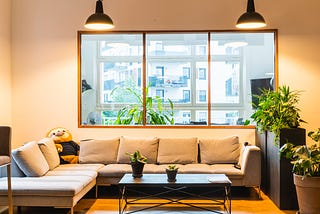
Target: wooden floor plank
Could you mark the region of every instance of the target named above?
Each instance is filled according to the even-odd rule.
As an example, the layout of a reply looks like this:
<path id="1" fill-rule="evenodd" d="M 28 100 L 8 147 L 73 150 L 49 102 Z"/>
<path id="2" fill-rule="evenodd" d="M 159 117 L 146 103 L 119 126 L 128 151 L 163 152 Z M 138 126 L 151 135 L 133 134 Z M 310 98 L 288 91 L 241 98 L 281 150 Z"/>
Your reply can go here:
<path id="1" fill-rule="evenodd" d="M 259 199 L 257 193 L 254 191 L 239 190 L 234 192 L 234 197 L 232 201 L 232 214 L 295 214 L 296 211 L 279 210 L 269 198 L 265 194 L 261 193 L 261 199 Z M 91 196 L 81 199 L 79 203 L 75 206 L 74 210 L 74 214 L 118 214 L 118 199 L 114 193 L 110 193 L 110 195 L 103 195 L 97 199 L 96 199 Z M 181 207 L 178 205 L 171 205 L 167 207 L 161 207 L 145 211 L 137 212 L 137 214 L 164 214 L 168 213 L 173 214 L 208 214 L 213 212 L 204 211 L 197 209 L 186 207 Z M 45 207 L 23 207 L 21 214 L 66 214 L 70 213 L 68 209 L 61 209 Z M 7 214 L 6 210 L 2 212 L 0 211 L 1 214 Z M 15 214 L 17 213 L 17 209 L 15 207 Z"/>

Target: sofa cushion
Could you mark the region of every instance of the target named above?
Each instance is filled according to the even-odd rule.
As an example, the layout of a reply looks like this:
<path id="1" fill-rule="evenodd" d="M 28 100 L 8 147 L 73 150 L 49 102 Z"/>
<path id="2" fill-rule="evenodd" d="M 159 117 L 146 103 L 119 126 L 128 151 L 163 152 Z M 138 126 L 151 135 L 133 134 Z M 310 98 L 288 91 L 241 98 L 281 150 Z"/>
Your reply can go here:
<path id="1" fill-rule="evenodd" d="M 180 166 L 178 170 L 178 173 L 187 174 L 208 174 L 212 173 L 211 166 L 212 165 L 204 164 L 198 163 L 200 164 L 188 164 Z"/>
<path id="2" fill-rule="evenodd" d="M 58 166 L 59 166 L 60 162 L 60 160 L 58 152 L 54 142 L 53 139 L 49 138 L 42 138 L 38 143 L 38 145 L 49 166 L 49 170 L 52 170 Z"/>
<path id="3" fill-rule="evenodd" d="M 121 178 L 125 173 L 132 173 L 132 169 L 130 164 L 109 164 L 103 167 L 98 170 L 98 177 L 117 177 Z"/>
<path id="4" fill-rule="evenodd" d="M 215 165 L 210 165 L 211 171 L 212 173 L 217 174 L 226 174 L 228 176 L 239 176 L 243 177 L 244 175 L 243 171 L 240 170 L 235 168 L 233 164 L 213 164 Z"/>
<path id="5" fill-rule="evenodd" d="M 120 163 L 130 163 L 130 161 L 129 156 L 125 154 L 128 153 L 133 153 L 139 149 L 140 153 L 146 157 L 148 163 L 156 163 L 157 158 L 158 144 L 158 138 L 154 137 L 140 137 L 142 138 L 134 137 L 127 137 L 121 136 L 120 139 L 120 143 L 118 153 L 117 162 Z"/>
<path id="6" fill-rule="evenodd" d="M 93 182 L 92 177 L 88 176 L 43 176 L 41 177 L 26 177 L 22 178 L 20 177 L 16 177 L 12 178 L 12 184 L 13 195 L 18 198 L 21 196 L 26 196 L 30 197 L 35 196 L 35 197 L 42 196 L 50 198 L 58 196 L 58 197 L 69 196 L 73 197 L 83 190 L 87 185 Z M 0 195 L 7 194 L 7 187 L 6 182 L 3 182 L 0 178 Z"/>
<path id="7" fill-rule="evenodd" d="M 56 171 L 97 171 L 101 168 L 104 167 L 104 164 L 62 164 L 53 170 Z"/>
<path id="8" fill-rule="evenodd" d="M 239 158 L 240 152 L 239 138 L 236 136 L 229 136 L 231 137 L 219 138 L 215 138 L 199 139 L 200 153 L 201 164 L 202 163 L 210 164 L 223 163 L 237 163 Z"/>
<path id="9" fill-rule="evenodd" d="M 190 138 L 160 138 L 159 141 L 159 145 L 157 162 L 160 164 L 184 164 L 197 163 L 198 149 L 197 138 L 193 137 L 188 137 Z"/>
<path id="10" fill-rule="evenodd" d="M 26 176 L 32 177 L 36 177 L 41 176 L 48 172 L 49 168 L 49 166 L 39 147 L 37 143 L 33 141 L 26 144 L 12 151 L 12 155 L 17 164 Z"/>
<path id="11" fill-rule="evenodd" d="M 99 140 L 95 140 L 81 141 L 80 144 L 79 163 L 101 163 L 106 164 L 115 163 L 117 162 L 117 158 L 119 143 L 119 138 L 109 138 L 111 139 Z"/>
<path id="12" fill-rule="evenodd" d="M 243 154 L 246 148 L 246 145 L 244 144 L 240 144 L 240 149 L 239 147 L 240 153 L 237 165 L 241 168 L 241 167 L 243 160 Z"/>
<path id="13" fill-rule="evenodd" d="M 83 177 L 81 176 L 89 177 L 93 179 L 95 179 L 96 178 L 98 174 L 97 171 L 68 171 L 55 170 L 47 172 L 45 176 L 47 177 L 50 176 L 58 176 L 56 177 L 65 176 L 74 176 L 79 177 L 77 176 Z"/>
<path id="14" fill-rule="evenodd" d="M 115 177 L 121 178 L 126 173 L 132 173 L 132 169 L 130 164 L 109 164 L 99 169 L 98 172 L 99 178 L 103 177 L 104 178 L 117 178 Z M 166 169 L 168 166 L 169 165 L 161 164 L 163 165 L 153 164 L 148 164 L 148 163 L 144 165 L 143 174 L 156 174 L 154 173 L 162 174 L 166 173 Z M 183 166 L 184 165 L 177 164 L 175 165 L 179 168 Z"/>

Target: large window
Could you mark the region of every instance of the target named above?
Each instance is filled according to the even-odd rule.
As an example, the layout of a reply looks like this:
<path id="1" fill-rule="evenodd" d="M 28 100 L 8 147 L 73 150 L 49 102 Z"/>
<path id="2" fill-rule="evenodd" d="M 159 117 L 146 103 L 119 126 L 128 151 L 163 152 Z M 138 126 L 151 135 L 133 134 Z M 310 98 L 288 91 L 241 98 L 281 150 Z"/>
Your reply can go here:
<path id="1" fill-rule="evenodd" d="M 246 32 L 161 32 L 111 32 L 105 33 L 79 32 L 79 49 L 79 126 L 103 126 L 107 127 L 122 126 L 130 127 L 135 126 L 201 126 L 242 125 L 250 116 L 252 112 L 252 91 L 260 91 L 256 88 L 274 88 L 276 41 L 276 31 L 268 31 Z"/>

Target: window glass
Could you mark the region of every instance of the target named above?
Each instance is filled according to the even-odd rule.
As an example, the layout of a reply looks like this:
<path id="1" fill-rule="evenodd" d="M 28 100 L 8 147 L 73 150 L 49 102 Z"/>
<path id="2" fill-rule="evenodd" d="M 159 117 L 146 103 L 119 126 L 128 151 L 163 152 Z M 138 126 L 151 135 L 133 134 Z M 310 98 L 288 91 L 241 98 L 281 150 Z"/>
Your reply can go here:
<path id="1" fill-rule="evenodd" d="M 210 35 L 211 46 L 210 51 L 211 55 L 210 60 L 211 68 L 210 89 L 211 97 L 210 97 L 212 109 L 217 109 L 217 111 L 211 111 L 211 124 L 243 125 L 245 120 L 249 119 L 252 112 L 252 91 L 256 94 L 260 92 L 260 88 L 274 88 L 274 57 L 274 33 L 237 33 L 229 32 L 227 33 L 214 33 Z M 225 109 L 235 109 L 230 111 Z M 252 85 L 252 82 L 257 83 Z"/>
<path id="2" fill-rule="evenodd" d="M 254 94 L 259 94 L 261 88 L 275 89 L 275 62 L 276 56 L 275 31 L 241 32 L 237 31 L 217 32 L 109 32 L 105 33 L 85 32 L 79 32 L 79 86 L 79 127 L 102 126 L 108 127 L 121 126 L 200 126 L 243 125 L 253 112 Z"/>
<path id="3" fill-rule="evenodd" d="M 212 73 L 211 78 L 211 101 L 214 105 L 215 103 L 228 104 L 239 104 L 240 100 L 240 71 L 239 61 L 221 61 L 219 62 L 212 62 L 211 65 L 212 65 L 211 69 Z"/>
<path id="4" fill-rule="evenodd" d="M 239 117 L 240 115 L 238 110 L 213 110 L 215 111 L 211 111 L 211 125 L 243 125 L 243 123 L 244 121 Z"/>
<path id="5" fill-rule="evenodd" d="M 207 34 L 199 33 L 171 33 L 169 34 L 146 34 L 147 54 L 146 58 L 147 70 L 147 79 L 148 95 L 154 98 L 154 99 L 161 98 L 162 104 L 161 102 L 162 108 L 157 108 L 158 102 L 153 104 L 156 111 L 164 116 L 167 125 L 171 125 L 190 124 L 190 120 L 196 120 L 195 110 L 191 111 L 189 109 L 196 109 L 199 98 L 195 97 L 197 85 L 195 78 L 197 78 L 199 68 L 200 69 L 206 69 L 208 62 L 203 58 L 207 53 L 208 38 Z M 201 103 L 207 103 L 206 94 L 207 84 L 206 80 L 202 86 L 205 92 L 201 91 Z M 206 78 L 206 72 L 202 72 L 203 78 Z M 175 110 L 171 109 L 172 105 Z"/>
<path id="6" fill-rule="evenodd" d="M 87 88 L 82 90 L 82 107 L 81 105 L 82 124 L 87 125 L 137 125 L 142 124 L 143 113 L 142 96 L 142 35 L 128 34 L 112 34 L 108 35 L 83 35 L 82 42 L 82 49 L 84 49 L 82 56 L 82 66 L 81 75 L 83 88 L 85 81 Z"/>

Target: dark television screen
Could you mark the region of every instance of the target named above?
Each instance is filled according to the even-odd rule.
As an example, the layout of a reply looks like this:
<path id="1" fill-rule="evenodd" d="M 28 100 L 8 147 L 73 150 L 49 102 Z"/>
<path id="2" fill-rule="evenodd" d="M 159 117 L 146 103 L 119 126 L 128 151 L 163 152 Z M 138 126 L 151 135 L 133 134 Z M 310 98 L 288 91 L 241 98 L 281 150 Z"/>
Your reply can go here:
<path id="1" fill-rule="evenodd" d="M 252 79 L 250 80 L 251 84 L 251 88 L 252 102 L 252 107 L 255 108 L 258 104 L 258 99 L 254 96 L 252 95 L 260 95 L 261 93 L 261 89 L 266 89 L 273 90 L 273 87 L 272 78 L 263 78 L 261 79 Z"/>

